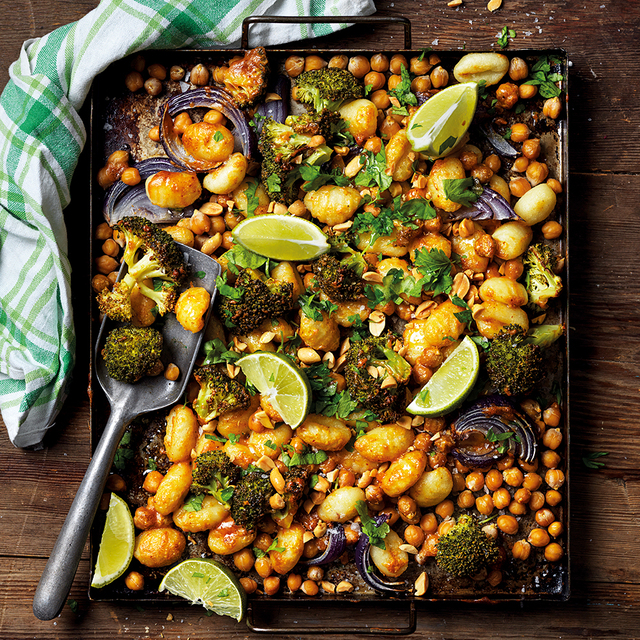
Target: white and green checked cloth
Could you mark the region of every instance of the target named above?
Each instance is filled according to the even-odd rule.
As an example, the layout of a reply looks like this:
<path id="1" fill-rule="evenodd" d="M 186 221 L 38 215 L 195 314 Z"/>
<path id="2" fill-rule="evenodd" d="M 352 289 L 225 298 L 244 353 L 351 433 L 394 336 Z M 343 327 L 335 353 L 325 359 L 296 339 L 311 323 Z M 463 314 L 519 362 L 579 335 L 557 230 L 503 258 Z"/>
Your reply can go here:
<path id="1" fill-rule="evenodd" d="M 243 18 L 251 15 L 310 16 L 368 15 L 376 11 L 371 0 L 105 0 L 79 21 L 60 28 L 42 38 L 26 41 L 18 59 L 10 68 L 10 81 L 0 97 L 0 408 L 12 442 L 21 448 L 40 444 L 47 429 L 51 427 L 66 396 L 66 388 L 74 362 L 75 343 L 70 294 L 70 268 L 63 210 L 70 202 L 70 180 L 87 135 L 78 113 L 94 77 L 114 61 L 142 49 L 229 47 L 238 46 Z M 251 27 L 252 46 L 275 44 L 327 34 L 348 25 L 257 25 Z"/>

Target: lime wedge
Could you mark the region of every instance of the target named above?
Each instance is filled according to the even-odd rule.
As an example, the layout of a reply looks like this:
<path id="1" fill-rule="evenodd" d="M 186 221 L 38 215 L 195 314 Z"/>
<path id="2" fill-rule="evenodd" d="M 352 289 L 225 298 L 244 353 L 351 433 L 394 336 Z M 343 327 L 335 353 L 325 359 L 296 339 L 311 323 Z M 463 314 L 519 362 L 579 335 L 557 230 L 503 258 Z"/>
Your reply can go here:
<path id="1" fill-rule="evenodd" d="M 467 131 L 475 113 L 478 95 L 478 85 L 474 81 L 450 86 L 437 93 L 420 107 L 411 118 L 407 126 L 407 138 L 415 151 L 421 152 L 432 158 L 442 157 L 452 153 L 460 142 Z"/>
<path id="2" fill-rule="evenodd" d="M 227 615 L 239 621 L 244 617 L 246 610 L 246 593 L 233 573 L 226 567 L 215 560 L 207 559 L 190 559 L 182 562 L 174 567 L 166 574 L 159 587 L 159 591 L 167 590 L 172 594 L 185 598 L 193 604 L 200 604 L 219 615 Z"/>
<path id="3" fill-rule="evenodd" d="M 290 361 L 287 357 L 280 354 L 269 352 L 257 352 L 244 356 L 236 361 L 250 383 L 257 388 L 261 395 L 266 397 L 270 403 L 288 425 L 294 428 L 302 423 L 309 411 L 311 395 L 308 379 L 302 370 Z"/>
<path id="4" fill-rule="evenodd" d="M 308 220 L 291 215 L 271 214 L 247 218 L 237 225 L 232 232 L 233 240 L 245 248 L 265 257 L 280 260 L 303 261 L 315 259 L 329 250 L 327 237 L 318 226 Z"/>
<path id="5" fill-rule="evenodd" d="M 100 545 L 91 586 L 97 588 L 106 586 L 122 575 L 127 569 L 133 557 L 135 542 L 135 532 L 133 520 L 130 510 L 126 502 L 114 493 L 112 493 Z"/>
<path id="6" fill-rule="evenodd" d="M 477 379 L 480 367 L 478 350 L 476 344 L 467 335 L 460 344 L 450 355 L 416 396 L 407 408 L 408 413 L 433 417 L 441 416 L 451 411 L 462 403 L 473 387 Z"/>

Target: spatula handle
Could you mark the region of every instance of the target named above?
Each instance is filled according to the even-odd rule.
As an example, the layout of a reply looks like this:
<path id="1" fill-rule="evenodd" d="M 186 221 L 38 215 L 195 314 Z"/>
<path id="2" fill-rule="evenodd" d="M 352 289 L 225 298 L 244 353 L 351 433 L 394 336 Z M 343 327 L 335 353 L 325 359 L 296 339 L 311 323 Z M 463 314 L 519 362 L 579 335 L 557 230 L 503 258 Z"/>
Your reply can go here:
<path id="1" fill-rule="evenodd" d="M 131 422 L 133 416 L 125 416 L 126 409 L 114 408 L 71 506 L 66 519 L 42 575 L 34 597 L 33 610 L 36 617 L 41 620 L 50 620 L 59 614 L 65 603 L 81 558 L 84 547 L 105 486 L 108 473 L 126 426 Z"/>

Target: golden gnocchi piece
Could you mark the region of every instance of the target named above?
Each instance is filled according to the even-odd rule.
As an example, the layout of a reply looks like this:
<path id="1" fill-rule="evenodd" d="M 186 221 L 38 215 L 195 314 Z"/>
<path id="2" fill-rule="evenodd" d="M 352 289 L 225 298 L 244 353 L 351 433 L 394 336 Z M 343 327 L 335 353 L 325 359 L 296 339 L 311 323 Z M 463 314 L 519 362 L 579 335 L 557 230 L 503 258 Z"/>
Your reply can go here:
<path id="1" fill-rule="evenodd" d="M 235 190 L 243 181 L 246 175 L 248 164 L 246 157 L 242 153 L 238 152 L 231 155 L 224 164 L 209 172 L 203 179 L 203 187 L 213 194 L 228 194 Z"/>
<path id="2" fill-rule="evenodd" d="M 502 79 L 509 69 L 509 59 L 503 54 L 492 52 L 486 52 L 482 53 L 469 53 L 462 57 L 455 66 L 453 72 L 454 76 L 458 82 L 462 83 L 469 82 L 474 82 L 478 83 L 484 80 L 486 86 L 490 86 L 498 83 Z"/>
<path id="3" fill-rule="evenodd" d="M 427 507 L 434 506 L 446 499 L 453 489 L 453 478 L 451 473 L 447 467 L 439 467 L 438 468 L 424 472 L 417 482 L 413 485 L 409 491 L 409 495 L 413 498 L 420 507 Z"/>
<path id="4" fill-rule="evenodd" d="M 393 460 L 403 453 L 410 447 L 414 440 L 414 435 L 413 430 L 404 428 L 398 425 L 385 425 L 372 429 L 355 441 L 354 448 L 364 457 L 374 462 L 380 463 Z"/>
<path id="5" fill-rule="evenodd" d="M 207 495 L 203 499 L 201 508 L 198 511 L 188 510 L 181 506 L 173 515 L 173 521 L 175 525 L 183 531 L 190 533 L 204 531 L 217 527 L 228 515 L 229 509 L 222 504 L 213 496 Z"/>
<path id="6" fill-rule="evenodd" d="M 217 527 L 210 529 L 207 542 L 210 549 L 213 553 L 220 555 L 230 555 L 248 546 L 256 538 L 257 530 L 248 530 L 237 524 L 230 517 L 223 520 Z"/>
<path id="7" fill-rule="evenodd" d="M 150 201 L 157 206 L 173 209 L 182 209 L 192 204 L 200 197 L 202 190 L 197 174 L 192 172 L 179 172 L 161 171 L 147 178 L 145 185 L 146 192 Z"/>
<path id="8" fill-rule="evenodd" d="M 166 566 L 172 564 L 180 559 L 186 547 L 186 540 L 184 535 L 176 529 L 172 528 L 154 528 L 143 531 L 137 536 L 135 541 L 134 556 L 141 564 L 151 568 L 157 568 Z"/>
<path id="9" fill-rule="evenodd" d="M 313 218 L 324 224 L 332 226 L 343 223 L 350 219 L 361 204 L 362 198 L 359 192 L 352 187 L 343 187 L 332 185 L 323 185 L 317 190 L 308 192 L 304 198 L 304 205 L 306 206 Z"/>
<path id="10" fill-rule="evenodd" d="M 166 454 L 170 461 L 174 463 L 188 461 L 191 459 L 191 451 L 196 445 L 198 436 L 199 424 L 196 415 L 189 407 L 182 405 L 177 405 L 172 408 L 167 417 L 167 422 L 166 433 L 164 439 L 164 443 Z"/>
<path id="11" fill-rule="evenodd" d="M 460 160 L 454 156 L 449 156 L 445 158 L 436 160 L 432 167 L 427 180 L 427 194 L 435 206 L 449 213 L 457 211 L 462 205 L 447 198 L 444 189 L 444 179 L 464 179 L 466 176 L 464 168 Z"/>
<path id="12" fill-rule="evenodd" d="M 337 489 L 328 495 L 325 499 L 319 506 L 317 512 L 319 517 L 326 522 L 337 522 L 342 523 L 352 519 L 358 514 L 357 510 L 356 503 L 365 500 L 365 493 L 361 488 L 355 487 L 343 487 Z"/>
<path id="13" fill-rule="evenodd" d="M 351 438 L 352 434 L 351 430 L 343 421 L 338 418 L 321 415 L 310 414 L 296 430 L 296 435 L 302 439 L 305 443 L 318 449 L 326 451 L 338 451 L 344 448 Z"/>
<path id="14" fill-rule="evenodd" d="M 408 567 L 409 559 L 409 555 L 403 550 L 399 548 L 404 542 L 394 530 L 390 530 L 385 537 L 385 550 L 371 544 L 370 551 L 371 559 L 380 572 L 387 577 L 397 577 L 403 574 Z"/>
<path id="15" fill-rule="evenodd" d="M 190 287 L 181 294 L 176 304 L 175 310 L 176 318 L 183 328 L 194 333 L 201 331 L 204 327 L 204 317 L 208 311 L 211 299 L 210 295 L 207 290 L 202 287 Z"/>
<path id="16" fill-rule="evenodd" d="M 235 142 L 233 135 L 230 130 L 220 124 L 214 124 L 207 122 L 198 122 L 187 126 L 182 136 L 182 143 L 186 151 L 194 158 L 211 162 L 224 162 L 232 154 Z"/>
<path id="17" fill-rule="evenodd" d="M 342 106 L 338 111 L 347 124 L 347 128 L 353 136 L 357 143 L 361 145 L 365 140 L 375 135 L 377 127 L 377 122 L 378 110 L 374 103 L 366 99 L 358 99 L 349 102 Z"/>

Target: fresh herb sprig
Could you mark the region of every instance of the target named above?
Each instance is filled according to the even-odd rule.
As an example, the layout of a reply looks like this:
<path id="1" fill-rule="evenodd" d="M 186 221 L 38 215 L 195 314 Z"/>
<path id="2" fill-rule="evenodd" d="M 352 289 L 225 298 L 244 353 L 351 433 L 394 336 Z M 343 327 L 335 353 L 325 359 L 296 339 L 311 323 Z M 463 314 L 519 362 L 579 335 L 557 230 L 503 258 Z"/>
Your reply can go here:
<path id="1" fill-rule="evenodd" d="M 365 501 L 360 500 L 356 502 L 356 508 L 361 520 L 362 532 L 366 534 L 369 538 L 370 544 L 379 548 L 385 549 L 385 538 L 391 529 L 386 521 L 378 525 L 374 519 L 369 514 L 367 505 Z"/>
<path id="2" fill-rule="evenodd" d="M 604 462 L 597 460 L 600 458 L 609 455 L 609 452 L 592 452 L 582 457 L 583 464 L 590 469 L 599 469 L 605 466 Z"/>

